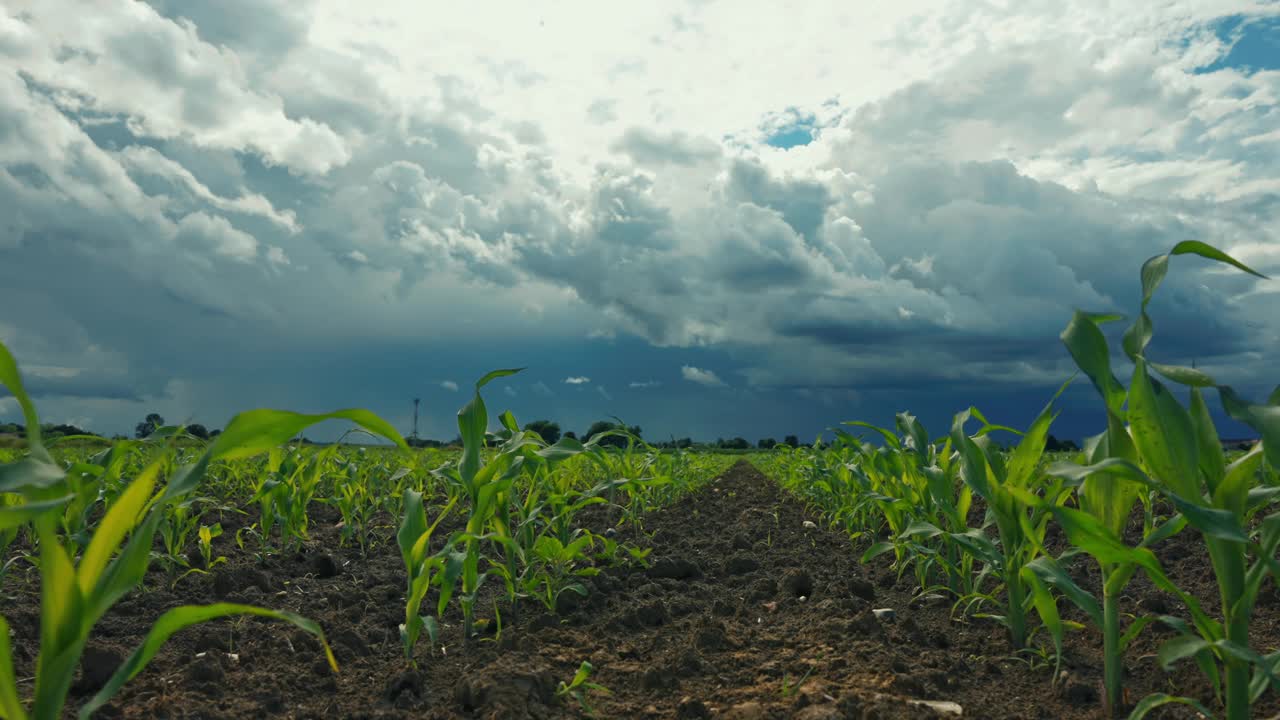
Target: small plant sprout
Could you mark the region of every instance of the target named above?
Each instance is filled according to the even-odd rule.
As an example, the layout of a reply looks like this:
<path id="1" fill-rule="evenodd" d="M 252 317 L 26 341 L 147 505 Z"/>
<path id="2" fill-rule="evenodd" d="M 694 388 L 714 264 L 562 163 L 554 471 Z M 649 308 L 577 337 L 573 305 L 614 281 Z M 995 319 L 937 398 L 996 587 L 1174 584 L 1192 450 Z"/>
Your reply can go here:
<path id="1" fill-rule="evenodd" d="M 588 681 L 595 669 L 590 662 L 583 660 L 573 677 L 568 683 L 561 681 L 556 689 L 556 695 L 562 698 L 567 696 L 573 698 L 587 714 L 594 715 L 594 711 L 587 701 L 587 694 L 592 691 L 606 695 L 612 694 L 605 686 Z"/>

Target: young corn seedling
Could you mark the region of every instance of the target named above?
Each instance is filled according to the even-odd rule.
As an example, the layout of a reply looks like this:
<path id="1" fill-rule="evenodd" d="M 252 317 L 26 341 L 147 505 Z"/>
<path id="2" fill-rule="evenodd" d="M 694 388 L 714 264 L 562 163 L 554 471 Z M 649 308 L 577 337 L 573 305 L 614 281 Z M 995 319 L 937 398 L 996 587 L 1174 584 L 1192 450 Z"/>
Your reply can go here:
<path id="1" fill-rule="evenodd" d="M 590 662 L 584 660 L 580 665 L 574 676 L 568 683 L 560 682 L 556 691 L 557 697 L 572 697 L 588 715 L 594 715 L 594 711 L 587 701 L 588 692 L 598 692 L 606 695 L 610 694 L 609 689 L 599 684 L 588 681 L 595 669 Z"/>
<path id="2" fill-rule="evenodd" d="M 864 561 L 891 549 L 895 552 L 900 573 L 909 566 L 914 568 L 921 595 L 941 589 L 960 597 L 972 596 L 986 575 L 986 568 L 980 573 L 974 573 L 976 554 L 967 549 L 986 540 L 980 531 L 967 528 L 967 515 L 972 503 L 972 489 L 957 479 L 961 464 L 951 458 L 951 440 L 947 438 L 941 450 L 930 442 L 926 431 L 913 415 L 904 412 L 897 415 L 897 428 L 902 434 L 902 439 L 889 430 L 864 423 L 850 422 L 844 424 L 871 428 L 886 439 L 886 447 L 878 450 L 862 445 L 860 468 L 864 486 L 852 501 L 867 500 L 881 509 L 893 539 L 873 544 L 863 556 Z M 945 579 L 945 586 L 933 585 L 934 570 L 940 570 Z M 838 443 L 852 438 L 841 438 L 838 430 Z"/>
<path id="3" fill-rule="evenodd" d="M 174 585 L 192 573 L 207 574 L 216 566 L 227 562 L 227 558 L 223 556 L 213 556 L 212 539 L 222 535 L 223 530 L 219 522 L 212 525 L 201 525 L 198 531 L 197 536 L 198 565 L 190 568 L 174 581 Z"/>
<path id="4" fill-rule="evenodd" d="M 422 493 L 412 489 L 406 488 L 403 500 L 404 514 L 397 535 L 397 540 L 408 577 L 405 611 L 405 621 L 400 627 L 401 637 L 406 656 L 412 664 L 414 648 L 422 632 L 426 631 L 433 647 L 438 637 L 438 627 L 434 617 L 421 615 L 421 606 L 432 583 L 445 566 L 445 558 L 442 554 L 429 555 L 429 546 L 433 533 L 441 521 L 452 509 L 459 498 L 455 495 L 436 517 L 435 521 L 428 524 Z M 442 592 L 439 610 L 442 614 L 449 597 Z"/>
<path id="5" fill-rule="evenodd" d="M 598 575 L 599 570 L 594 567 L 575 567 L 588 559 L 587 550 L 594 545 L 593 536 L 585 532 L 566 545 L 557 538 L 549 535 L 539 536 L 533 551 L 532 573 L 528 574 L 524 582 L 527 592 L 535 597 L 551 612 L 556 612 L 559 606 L 559 599 L 564 592 L 572 592 L 585 597 L 588 593 L 587 588 L 572 578 Z"/>
<path id="6" fill-rule="evenodd" d="M 1249 623 L 1258 593 L 1267 576 L 1280 570 L 1274 556 L 1280 543 L 1280 513 L 1264 519 L 1253 533 L 1248 530 L 1252 516 L 1275 497 L 1274 487 L 1254 487 L 1261 464 L 1280 465 L 1280 406 L 1249 404 L 1201 370 L 1155 363 L 1144 356 L 1154 330 L 1146 311 L 1152 295 L 1163 279 L 1171 255 L 1194 254 L 1233 266 L 1255 275 L 1259 274 L 1208 244 L 1190 241 L 1177 244 L 1169 254 L 1152 257 L 1142 268 L 1142 307 L 1139 317 L 1124 335 L 1124 349 L 1135 365 L 1127 397 L 1132 453 L 1121 441 L 1121 451 L 1087 467 L 1057 464 L 1050 471 L 1065 477 L 1097 478 L 1118 493 L 1116 479 L 1154 490 L 1172 502 L 1181 515 L 1172 522 L 1194 526 L 1204 538 L 1221 594 L 1222 622 L 1205 616 L 1194 599 L 1172 587 L 1191 611 L 1193 624 L 1167 617 L 1160 619 L 1184 634 L 1162 645 L 1158 656 L 1165 667 L 1183 658 L 1193 658 L 1218 689 L 1221 682 L 1218 665 L 1223 667 L 1226 719 L 1239 720 L 1249 717 L 1252 702 L 1269 687 L 1280 687 L 1276 674 L 1280 653 L 1262 656 L 1249 646 Z M 1093 517 L 1066 513 L 1059 518 L 1075 524 L 1075 541 L 1105 564 L 1120 565 L 1108 583 L 1124 584 L 1123 564 L 1139 564 L 1158 585 L 1165 586 L 1144 554 L 1118 544 L 1115 530 Z M 1259 432 L 1263 439 L 1251 452 L 1227 466 L 1217 433 L 1200 389 L 1216 387 L 1226 414 Z M 1118 404 L 1127 394 L 1105 364 L 1105 341 L 1097 348 L 1101 334 L 1088 333 L 1083 336 L 1091 350 L 1076 358 L 1106 398 L 1109 417 L 1108 439 L 1120 438 Z M 1161 694 L 1144 699 L 1130 717 L 1141 717 L 1154 708 L 1170 702 L 1189 704 L 1208 714 L 1195 700 Z M 1189 411 L 1148 370 L 1192 388 Z M 1114 643 L 1114 613 L 1104 608 L 1103 622 L 1109 663 L 1122 647 Z M 1119 670 L 1107 670 L 1108 703 L 1113 709 L 1119 695 Z"/>
<path id="7" fill-rule="evenodd" d="M 486 460 L 482 452 L 487 440 L 488 413 L 480 391 L 491 380 L 516 374 L 521 369 L 505 369 L 492 371 L 476 382 L 473 398 L 458 412 L 458 424 L 464 447 L 456 466 L 442 468 L 433 473 L 461 491 L 469 502 L 466 528 L 451 539 L 444 553 L 444 566 L 437 577 L 442 591 L 439 606 L 441 614 L 456 590 L 463 615 L 464 642 L 469 643 L 474 633 L 474 607 L 478 591 L 488 574 L 479 567 L 486 546 L 496 545 L 502 549 L 503 561 L 499 563 L 505 578 L 520 578 L 522 559 L 527 553 L 518 544 L 513 532 L 511 491 L 516 480 L 526 471 L 572 457 L 594 448 L 590 441 L 586 446 L 574 439 L 564 438 L 549 447 L 537 433 L 521 431 L 510 412 L 500 415 L 503 431 L 491 437 L 498 446 Z M 514 606 L 516 599 L 514 592 L 509 598 Z M 509 593 L 516 585 L 508 582 Z"/>
<path id="8" fill-rule="evenodd" d="M 990 448 L 988 432 L 997 427 L 989 424 L 974 407 L 955 415 L 950 436 L 961 461 L 961 478 L 985 501 L 997 527 L 999 540 L 998 548 L 976 538 L 967 547 L 995 569 L 1003 580 L 1006 597 L 1003 616 L 992 616 L 1008 628 L 1010 640 L 1016 651 L 1025 648 L 1028 639 L 1027 612 L 1033 599 L 1029 595 L 1023 568 L 1037 556 L 1042 546 L 1050 514 L 1044 507 L 1061 505 L 1067 499 L 1067 486 L 1062 480 L 1050 481 L 1039 476 L 1037 470 L 1046 443 L 1049 428 L 1054 418 L 1053 401 L 1067 388 L 1066 383 L 1037 417 L 1007 458 Z M 971 418 L 976 418 L 985 425 L 976 436 L 969 437 L 963 428 Z M 983 599 L 999 602 L 993 594 Z"/>
<path id="9" fill-rule="evenodd" d="M 272 410 L 255 410 L 238 415 L 195 462 L 175 469 L 162 489 L 157 489 L 167 455 L 147 465 L 107 508 L 79 559 L 74 558 L 58 533 L 63 509 L 76 497 L 62 467 L 55 463 L 41 441 L 37 411 L 26 393 L 15 360 L 4 345 L 0 343 L 0 381 L 18 401 L 28 428 L 28 455 L 20 460 L 0 465 L 0 494 L 11 493 L 20 497 L 19 504 L 0 506 L 0 530 L 22 526 L 31 527 L 37 539 L 41 580 L 40 644 L 35 669 L 33 694 L 28 706 L 18 694 L 8 623 L 0 616 L 0 714 L 9 720 L 60 720 L 72 681 L 90 633 L 98 621 L 119 600 L 139 584 L 146 572 L 152 541 L 168 507 L 192 492 L 204 477 L 211 462 L 255 455 L 275 446 L 307 426 L 326 419 L 349 419 L 403 445 L 403 441 L 389 424 L 365 410 L 345 410 L 325 415 L 304 415 Z M 98 692 L 80 708 L 79 717 L 86 720 L 146 666 L 173 633 L 194 624 L 232 615 L 253 615 L 287 621 L 319 638 L 332 668 L 337 668 L 320 626 L 291 612 L 230 603 L 181 606 L 162 614 L 141 643 Z"/>
<path id="10" fill-rule="evenodd" d="M 207 498 L 189 497 L 169 505 L 158 528 L 158 532 L 164 548 L 164 554 L 157 556 L 172 579 L 179 567 L 190 568 L 190 563 L 185 554 L 186 549 L 193 534 L 197 534 L 203 512 L 196 508 Z"/>

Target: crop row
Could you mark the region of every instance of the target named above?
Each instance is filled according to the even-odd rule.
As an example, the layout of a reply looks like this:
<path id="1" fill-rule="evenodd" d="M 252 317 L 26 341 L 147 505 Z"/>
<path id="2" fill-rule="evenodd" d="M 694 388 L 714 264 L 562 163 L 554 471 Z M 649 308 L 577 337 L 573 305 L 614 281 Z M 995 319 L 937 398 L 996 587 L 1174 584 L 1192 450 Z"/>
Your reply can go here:
<path id="1" fill-rule="evenodd" d="M 1266 579 L 1280 576 L 1276 553 L 1280 538 L 1280 388 L 1264 403 L 1250 403 L 1202 370 L 1159 363 L 1146 357 L 1155 325 L 1146 310 L 1172 255 L 1194 254 L 1254 272 L 1203 242 L 1185 242 L 1145 263 L 1141 271 L 1142 301 L 1137 319 L 1123 335 L 1123 351 L 1134 369 L 1127 387 L 1113 374 L 1111 352 L 1101 326 L 1120 317 L 1077 312 L 1060 336 L 1072 358 L 1098 391 L 1105 430 L 1087 440 L 1081 452 L 1069 455 L 1044 452 L 1058 394 L 1024 432 L 990 423 L 975 406 L 956 414 L 948 435 L 933 439 L 910 413 L 899 413 L 892 430 L 854 421 L 844 425 L 872 432 L 881 444 L 873 444 L 841 428 L 832 446 L 780 450 L 760 458 L 766 472 L 852 535 L 876 537 L 862 560 L 892 552 L 899 573 L 913 573 L 922 595 L 948 593 L 958 616 L 987 618 L 1005 625 L 1014 651 L 1027 652 L 1033 632 L 1042 628 L 1052 640 L 1052 658 L 1061 663 L 1064 632 L 1078 624 L 1065 621 L 1058 608 L 1061 599 L 1075 605 L 1104 639 L 1104 709 L 1110 716 L 1122 711 L 1124 656 L 1132 641 L 1152 622 L 1174 631 L 1157 652 L 1163 666 L 1190 659 L 1207 675 L 1229 720 L 1244 720 L 1262 693 L 1279 688 L 1280 650 L 1267 654 L 1250 644 L 1250 619 Z M 1210 559 L 1220 593 L 1220 611 L 1213 615 L 1169 578 L 1153 550 L 1183 531 L 1198 534 Z M 1121 608 L 1123 591 L 1137 572 L 1183 602 L 1187 616 L 1155 615 L 1123 621 L 1135 608 Z M 1263 440 L 1238 458 L 1225 456 L 1203 391 L 1214 389 L 1226 414 L 1256 431 Z M 1065 567 L 1073 556 L 1092 557 L 1101 575 L 1101 597 L 1086 591 Z M 1138 702 L 1129 716 L 1136 719 L 1169 702 L 1190 705 L 1209 718 L 1214 714 L 1194 698 L 1155 693 Z M 1046 542 L 1052 525 L 1063 531 L 1069 546 L 1055 555 Z M 1016 434 L 1018 445 L 1004 452 L 991 441 L 997 430 Z M 1135 511 L 1143 518 L 1136 542 L 1125 529 Z M 1166 383 L 1188 387 L 1189 404 L 1184 405 Z"/>
<path id="2" fill-rule="evenodd" d="M 586 594 L 580 579 L 614 563 L 644 563 L 649 549 L 619 544 L 611 532 L 596 534 L 582 527 L 581 513 L 597 506 L 613 524 L 639 525 L 646 510 L 665 504 L 719 475 L 732 459 L 690 452 L 660 452 L 615 429 L 581 441 L 568 437 L 548 445 L 538 433 L 521 429 L 511 412 L 502 414 L 493 433 L 480 389 L 493 379 L 518 371 L 495 371 L 477 381 L 472 399 L 457 413 L 463 451 L 411 450 L 391 425 L 368 411 L 347 409 L 315 416 L 265 409 L 238 414 L 216 438 L 202 442 L 179 427 L 160 427 L 144 440 L 118 442 L 97 453 L 71 443 L 41 441 L 39 420 L 10 352 L 0 344 L 0 381 L 21 404 L 28 433 L 26 452 L 6 451 L 0 470 L 0 576 L 22 570 L 40 573 L 39 649 L 30 697 L 20 695 L 7 621 L 0 615 L 0 718 L 48 720 L 61 717 L 76 669 L 95 625 L 114 604 L 141 586 L 149 570 L 160 570 L 165 582 L 176 585 L 193 573 L 208 573 L 226 560 L 213 551 L 228 512 L 257 518 L 234 533 L 238 547 L 261 558 L 295 550 L 308 541 L 313 508 L 329 504 L 341 515 L 341 540 L 365 554 L 397 547 L 405 568 L 405 613 L 401 631 L 406 663 L 416 664 L 416 647 L 423 634 L 436 643 L 439 617 L 455 606 L 461 610 L 465 643 L 477 635 L 475 607 L 485 581 L 500 582 L 508 619 L 524 602 L 537 602 L 554 613 L 565 593 Z M 319 624 L 290 612 L 234 603 L 175 607 L 158 618 L 141 644 L 78 714 L 86 719 L 143 669 L 172 634 L 188 626 L 231 615 L 255 615 L 291 623 L 318 637 L 333 671 L 339 669 Z M 392 448 L 304 447 L 289 444 L 305 427 L 337 418 L 394 444 Z M 584 702 L 591 668 L 586 664 L 560 691 Z M 627 441 L 622 449 L 600 441 L 621 436 Z"/>

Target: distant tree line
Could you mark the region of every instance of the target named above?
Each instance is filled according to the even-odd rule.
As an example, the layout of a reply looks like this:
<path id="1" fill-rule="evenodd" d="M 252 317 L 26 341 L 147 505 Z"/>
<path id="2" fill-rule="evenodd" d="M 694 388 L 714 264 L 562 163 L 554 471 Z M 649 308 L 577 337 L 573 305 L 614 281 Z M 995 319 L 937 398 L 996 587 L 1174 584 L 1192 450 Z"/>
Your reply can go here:
<path id="1" fill-rule="evenodd" d="M 542 419 L 527 423 L 523 429 L 536 433 L 548 444 L 553 444 L 564 438 L 586 440 L 598 434 L 614 431 L 626 434 L 606 436 L 599 441 L 602 446 L 625 447 L 628 441 L 627 435 L 642 439 L 642 427 L 634 425 L 628 426 L 615 421 L 603 420 L 594 422 L 580 435 L 572 431 L 563 431 L 556 421 Z M 783 445 L 795 448 L 801 444 L 797 435 L 786 435 L 780 442 L 772 437 L 759 438 L 754 444 L 740 436 L 729 438 L 721 437 L 709 442 L 696 441 L 689 437 L 650 442 L 652 446 L 664 449 L 687 449 L 692 448 L 738 450 L 758 449 L 767 450 Z M 69 424 L 41 424 L 41 432 L 47 439 L 78 435 L 103 437 L 97 433 Z M 160 414 L 152 412 L 135 425 L 135 438 L 146 438 L 166 423 Z M 419 438 L 407 439 L 408 445 L 415 447 L 435 448 L 463 445 L 460 436 L 448 441 Z M 1061 440 L 1050 434 L 1045 447 L 1048 452 L 1078 452 L 1081 448 L 1072 440 Z M 198 422 L 185 426 L 186 433 L 198 439 L 207 440 L 218 436 L 221 431 L 216 429 L 211 430 Z M 19 423 L 0 423 L 0 435 L 26 436 L 26 427 Z M 1223 440 L 1224 447 L 1249 447 L 1255 440 Z M 300 438 L 302 444 L 316 444 L 305 438 Z M 117 435 L 114 439 L 124 439 Z"/>
<path id="2" fill-rule="evenodd" d="M 68 424 L 42 423 L 40 427 L 42 435 L 47 439 L 51 439 L 60 437 L 81 435 L 99 437 L 96 433 L 86 430 L 74 425 Z M 15 423 L 8 423 L 0 425 L 0 434 L 6 434 L 26 437 L 26 425 Z"/>

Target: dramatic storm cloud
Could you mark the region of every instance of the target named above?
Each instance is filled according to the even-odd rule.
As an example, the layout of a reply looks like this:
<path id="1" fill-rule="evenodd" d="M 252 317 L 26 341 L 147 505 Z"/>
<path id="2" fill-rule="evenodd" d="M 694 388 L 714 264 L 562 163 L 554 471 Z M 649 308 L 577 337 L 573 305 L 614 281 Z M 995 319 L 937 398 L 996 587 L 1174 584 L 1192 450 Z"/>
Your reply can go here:
<path id="1" fill-rule="evenodd" d="M 527 367 L 489 386 L 495 405 L 578 429 L 615 414 L 657 436 L 811 435 L 846 418 L 886 422 L 906 408 L 940 430 L 954 411 L 977 403 L 995 421 L 1024 424 L 1074 369 L 1056 337 L 1074 309 L 1134 312 L 1140 262 L 1188 237 L 1212 241 L 1265 273 L 1280 274 L 1280 57 L 1253 50 L 1280 26 L 1280 6 L 1263 1 L 1183 0 L 1165 3 L 1019 3 L 1006 10 L 965 2 L 896 2 L 891 10 L 824 1 L 791 8 L 712 1 L 610 5 L 581 2 L 440 13 L 411 1 L 356 4 L 328 0 L 130 1 L 16 0 L 0 10 L 0 336 L 19 358 L 46 418 L 122 433 L 150 411 L 218 426 L 239 408 L 368 406 L 404 428 L 421 396 L 423 434 L 447 438 L 473 379 L 496 367 Z M 1206 367 L 1257 397 L 1279 381 L 1271 361 L 1280 334 L 1280 285 L 1177 257 L 1154 305 L 1154 357 Z M 1083 385 L 1066 396 L 1059 434 L 1076 438 L 1095 428 L 1098 407 Z M 18 419 L 15 405 L 0 397 L 0 420 Z"/>

